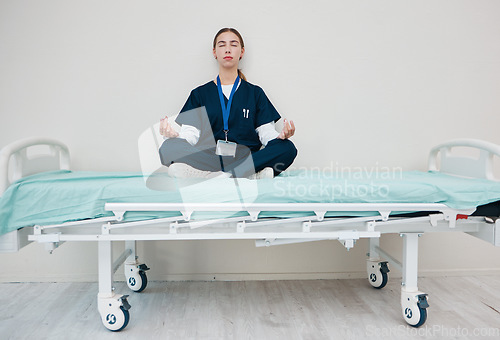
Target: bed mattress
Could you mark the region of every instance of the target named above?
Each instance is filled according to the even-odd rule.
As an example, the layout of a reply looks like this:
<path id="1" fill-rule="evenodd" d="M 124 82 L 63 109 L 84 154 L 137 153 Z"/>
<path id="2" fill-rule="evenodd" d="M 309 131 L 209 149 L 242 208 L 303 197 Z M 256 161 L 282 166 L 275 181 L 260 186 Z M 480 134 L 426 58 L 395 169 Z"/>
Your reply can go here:
<path id="1" fill-rule="evenodd" d="M 121 202 L 148 203 L 282 203 L 442 203 L 453 209 L 470 209 L 500 200 L 500 183 L 482 179 L 468 179 L 436 172 L 422 172 L 418 171 L 382 173 L 353 172 L 345 173 L 317 171 L 296 170 L 285 172 L 273 179 L 253 180 L 244 179 L 176 180 L 163 173 L 145 177 L 142 173 L 61 171 L 42 173 L 24 178 L 12 184 L 0 199 L 0 235 L 25 226 L 58 224 L 71 221 L 111 216 L 112 212 L 103 210 L 105 203 Z M 127 212 L 124 220 L 152 219 L 180 215 L 176 212 Z M 291 212 L 265 212 L 266 216 L 283 217 L 298 215 Z M 193 214 L 192 218 L 215 218 L 219 216 L 206 212 Z M 328 212 L 326 216 L 354 216 L 355 212 Z"/>

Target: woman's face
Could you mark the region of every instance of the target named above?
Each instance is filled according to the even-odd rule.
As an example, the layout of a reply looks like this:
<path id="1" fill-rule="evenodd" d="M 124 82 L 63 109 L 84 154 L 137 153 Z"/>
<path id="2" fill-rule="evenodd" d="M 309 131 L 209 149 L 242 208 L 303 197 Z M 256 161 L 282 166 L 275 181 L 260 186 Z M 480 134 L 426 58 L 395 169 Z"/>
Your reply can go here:
<path id="1" fill-rule="evenodd" d="M 231 68 L 238 65 L 239 60 L 240 60 L 244 53 L 244 49 L 241 45 L 240 41 L 237 35 L 231 32 L 224 32 L 217 37 L 215 48 L 213 50 L 213 54 L 216 59 L 220 65 L 227 68 Z"/>

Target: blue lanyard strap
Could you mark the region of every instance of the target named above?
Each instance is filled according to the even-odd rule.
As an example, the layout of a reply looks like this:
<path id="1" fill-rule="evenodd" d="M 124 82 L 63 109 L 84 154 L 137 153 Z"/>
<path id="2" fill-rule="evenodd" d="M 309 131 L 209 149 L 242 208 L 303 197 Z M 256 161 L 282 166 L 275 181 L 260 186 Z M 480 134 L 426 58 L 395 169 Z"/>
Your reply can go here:
<path id="1" fill-rule="evenodd" d="M 217 85 L 223 114 L 224 130 L 224 131 L 226 135 L 226 141 L 227 139 L 228 125 L 228 121 L 230 113 L 231 104 L 232 102 L 233 96 L 238 86 L 240 79 L 238 75 L 233 85 L 228 101 L 227 106 L 225 104 L 224 95 L 223 95 L 221 82 L 219 76 L 217 76 Z"/>

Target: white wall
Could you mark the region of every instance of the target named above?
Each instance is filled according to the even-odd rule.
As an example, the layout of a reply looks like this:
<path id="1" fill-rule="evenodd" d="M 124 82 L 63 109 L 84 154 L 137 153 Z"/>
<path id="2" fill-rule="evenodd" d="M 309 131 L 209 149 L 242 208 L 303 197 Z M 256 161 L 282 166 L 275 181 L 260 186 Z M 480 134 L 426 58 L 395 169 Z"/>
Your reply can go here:
<path id="1" fill-rule="evenodd" d="M 295 167 L 330 166 L 400 167 L 406 170 L 425 170 L 427 153 L 433 145 L 454 138 L 479 138 L 499 144 L 500 80 L 500 2 L 463 0 L 431 1 L 283 1 L 70 1 L 2 0 L 0 6 L 0 146 L 21 138 L 37 135 L 61 139 L 71 148 L 73 170 L 140 171 L 137 137 L 166 114 L 173 115 L 180 110 L 191 89 L 213 78 L 218 69 L 211 55 L 212 38 L 220 27 L 236 27 L 245 38 L 246 54 L 241 66 L 249 81 L 262 86 L 280 113 L 296 122 L 297 132 L 293 139 L 300 152 Z M 207 242 L 152 242 L 140 244 L 139 253 L 154 270 L 149 273 L 151 279 L 226 278 L 349 277 L 363 274 L 366 243 L 361 241 L 349 254 L 336 241 L 256 249 L 251 241 L 211 241 Z M 92 243 L 67 243 L 50 256 L 36 243 L 15 254 L 0 254 L 0 281 L 33 280 L 93 280 L 96 276 L 96 246 Z M 425 273 L 483 272 L 500 271 L 500 249 L 462 234 L 428 234 L 421 239 L 420 269 Z M 382 242 L 399 258 L 401 245 L 398 237 L 383 237 Z"/>

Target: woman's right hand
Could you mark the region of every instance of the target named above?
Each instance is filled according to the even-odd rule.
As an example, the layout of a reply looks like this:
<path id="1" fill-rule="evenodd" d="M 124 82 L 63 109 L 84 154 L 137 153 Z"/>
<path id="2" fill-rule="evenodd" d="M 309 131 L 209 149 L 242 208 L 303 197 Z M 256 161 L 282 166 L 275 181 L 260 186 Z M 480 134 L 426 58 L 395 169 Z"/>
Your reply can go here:
<path id="1" fill-rule="evenodd" d="M 160 120 L 160 127 L 159 131 L 162 136 L 169 138 L 175 138 L 179 136 L 179 133 L 172 128 L 168 121 L 168 117 L 166 117 Z"/>

